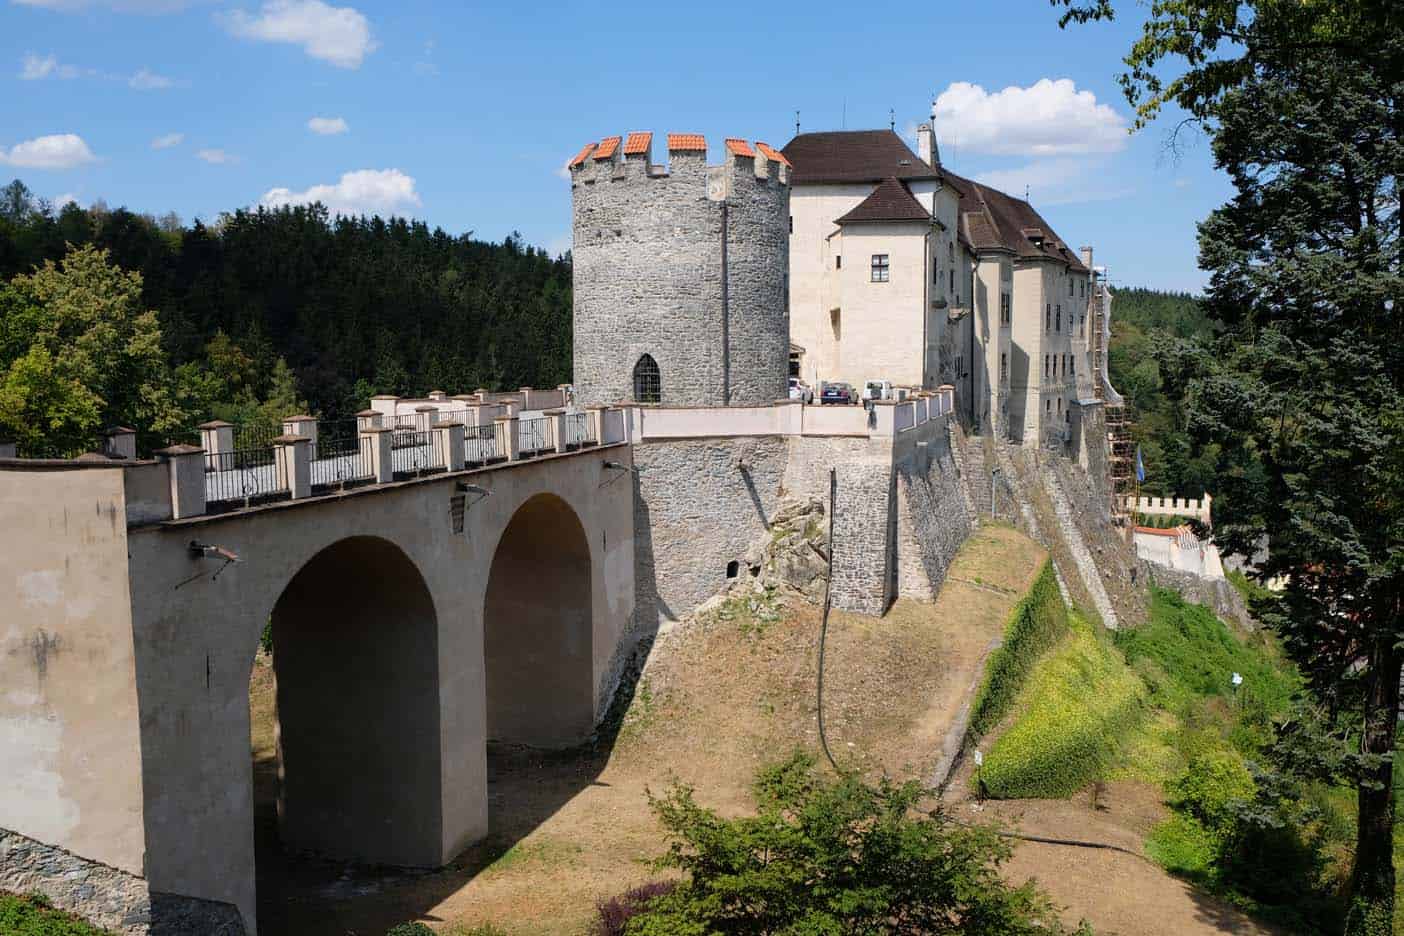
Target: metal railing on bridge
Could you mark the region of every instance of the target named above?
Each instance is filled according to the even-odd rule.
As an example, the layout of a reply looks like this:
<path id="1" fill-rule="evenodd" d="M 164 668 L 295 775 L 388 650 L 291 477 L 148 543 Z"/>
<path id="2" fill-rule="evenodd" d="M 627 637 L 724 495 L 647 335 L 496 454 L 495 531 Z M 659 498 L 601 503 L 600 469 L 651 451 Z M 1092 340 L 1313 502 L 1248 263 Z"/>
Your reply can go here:
<path id="1" fill-rule="evenodd" d="M 288 486 L 279 480 L 272 445 L 264 447 L 205 454 L 205 498 L 208 512 L 213 513 L 248 507 L 290 497 Z"/>

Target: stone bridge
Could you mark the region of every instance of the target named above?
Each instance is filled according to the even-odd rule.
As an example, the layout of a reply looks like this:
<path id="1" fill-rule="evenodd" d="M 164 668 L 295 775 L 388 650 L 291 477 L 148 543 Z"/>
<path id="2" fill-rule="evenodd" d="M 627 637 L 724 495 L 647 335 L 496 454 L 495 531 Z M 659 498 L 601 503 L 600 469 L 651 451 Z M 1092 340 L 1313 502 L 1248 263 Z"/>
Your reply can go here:
<path id="1" fill-rule="evenodd" d="M 561 748 L 588 737 L 617 684 L 634 610 L 633 462 L 624 424 L 594 417 L 605 430 L 586 443 L 472 469 L 457 460 L 434 474 L 303 496 L 220 513 L 183 516 L 209 492 L 207 456 L 177 447 L 155 462 L 9 462 L 0 473 L 0 512 L 8 533 L 3 586 L 13 589 L 14 609 L 0 625 L 0 757 L 9 790 L 0 797 L 0 840 L 0 888 L 43 876 L 60 849 L 145 882 L 151 906 L 121 908 L 130 923 L 170 908 L 171 921 L 151 920 L 151 930 L 211 931 L 207 920 L 232 906 L 249 934 L 257 931 L 249 699 L 251 668 L 265 628 L 271 629 L 277 690 L 278 814 L 282 845 L 377 865 L 441 866 L 489 830 L 485 744 L 490 739 Z M 288 442 L 286 464 L 296 496 L 302 446 Z"/>

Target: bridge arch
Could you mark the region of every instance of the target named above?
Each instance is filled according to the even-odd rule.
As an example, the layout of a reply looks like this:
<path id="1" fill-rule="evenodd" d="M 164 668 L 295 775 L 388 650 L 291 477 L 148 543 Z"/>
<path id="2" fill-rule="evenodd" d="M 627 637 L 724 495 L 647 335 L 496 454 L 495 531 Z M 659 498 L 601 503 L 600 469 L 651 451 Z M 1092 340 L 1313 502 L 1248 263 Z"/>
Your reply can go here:
<path id="1" fill-rule="evenodd" d="M 438 622 L 432 594 L 417 566 L 398 545 L 377 536 L 350 535 L 322 548 L 291 577 L 274 604 L 270 619 L 276 687 L 277 825 L 283 850 L 304 850 L 365 863 L 426 867 L 440 865 L 442 840 Z"/>
<path id="2" fill-rule="evenodd" d="M 590 544 L 578 515 L 566 501 L 553 494 L 537 494 L 522 502 L 506 525 L 493 553 L 485 597 L 483 619 L 487 735 L 488 739 L 551 748 L 565 747 L 585 739 L 593 729 L 595 710 L 594 646 Z"/>

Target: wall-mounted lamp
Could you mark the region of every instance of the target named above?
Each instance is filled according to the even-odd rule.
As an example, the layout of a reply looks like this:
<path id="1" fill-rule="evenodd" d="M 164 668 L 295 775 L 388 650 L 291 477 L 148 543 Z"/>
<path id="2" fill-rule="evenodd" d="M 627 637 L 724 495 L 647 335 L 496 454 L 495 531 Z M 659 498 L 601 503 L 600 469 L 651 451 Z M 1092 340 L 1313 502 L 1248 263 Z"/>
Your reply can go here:
<path id="1" fill-rule="evenodd" d="M 455 485 L 455 491 L 450 501 L 450 514 L 452 531 L 456 534 L 463 534 L 465 527 L 464 517 L 468 507 L 490 495 L 491 491 L 466 481 L 458 481 Z M 469 494 L 474 496 L 471 502 L 467 500 Z"/>
<path id="2" fill-rule="evenodd" d="M 622 477 L 629 474 L 638 474 L 639 469 L 635 467 L 627 466 L 619 462 L 606 460 L 602 464 L 602 468 L 609 470 L 620 472 L 602 483 L 598 486 L 602 487 L 612 483 Z"/>

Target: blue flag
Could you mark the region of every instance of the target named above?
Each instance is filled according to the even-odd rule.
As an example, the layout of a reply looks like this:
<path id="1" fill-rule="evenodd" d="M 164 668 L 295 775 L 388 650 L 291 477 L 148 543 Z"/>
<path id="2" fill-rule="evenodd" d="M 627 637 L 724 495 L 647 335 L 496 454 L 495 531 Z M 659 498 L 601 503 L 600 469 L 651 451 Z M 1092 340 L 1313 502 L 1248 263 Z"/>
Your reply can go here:
<path id="1" fill-rule="evenodd" d="M 1144 482 L 1145 478 L 1145 470 L 1140 447 L 1138 444 L 1136 452 L 1136 461 L 1135 470 L 1137 482 Z"/>

